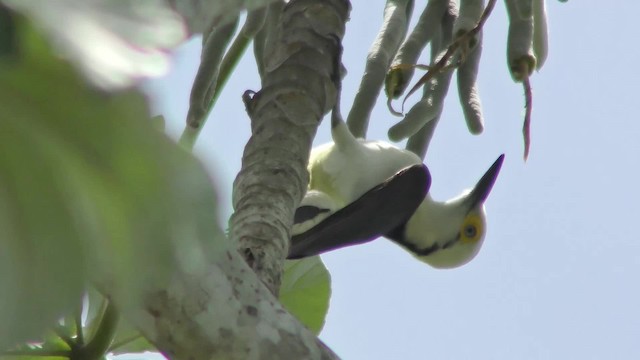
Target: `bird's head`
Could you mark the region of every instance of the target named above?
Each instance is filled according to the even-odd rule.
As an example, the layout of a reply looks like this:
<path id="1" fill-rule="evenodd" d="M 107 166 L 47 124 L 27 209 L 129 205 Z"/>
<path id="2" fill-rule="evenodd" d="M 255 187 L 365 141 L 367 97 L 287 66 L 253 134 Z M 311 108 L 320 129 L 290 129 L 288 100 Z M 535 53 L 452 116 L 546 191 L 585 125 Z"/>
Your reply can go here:
<path id="1" fill-rule="evenodd" d="M 416 212 L 402 228 L 396 230 L 388 236 L 411 252 L 415 256 L 422 261 L 436 268 L 453 268 L 461 266 L 472 260 L 480 250 L 486 233 L 486 215 L 484 204 L 495 182 L 505 155 L 501 155 L 486 172 L 473 188 L 464 192 L 460 196 L 445 202 L 436 202 L 428 195 Z"/>

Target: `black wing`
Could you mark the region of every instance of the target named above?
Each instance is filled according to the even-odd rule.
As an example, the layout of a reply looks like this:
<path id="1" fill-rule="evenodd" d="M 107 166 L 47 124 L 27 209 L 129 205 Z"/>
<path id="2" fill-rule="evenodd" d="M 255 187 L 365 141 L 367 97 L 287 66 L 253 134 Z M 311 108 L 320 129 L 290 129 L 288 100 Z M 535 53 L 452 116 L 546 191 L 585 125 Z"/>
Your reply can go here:
<path id="1" fill-rule="evenodd" d="M 295 259 L 311 256 L 344 247 L 368 242 L 389 232 L 408 220 L 422 202 L 429 189 L 431 181 L 429 171 L 425 165 L 420 164 L 411 166 L 400 171 L 381 184 L 370 190 L 355 201 L 331 215 L 314 227 L 305 232 L 292 237 L 288 258 Z M 306 217 L 296 215 L 296 219 Z M 310 208 L 303 211 L 309 212 Z"/>

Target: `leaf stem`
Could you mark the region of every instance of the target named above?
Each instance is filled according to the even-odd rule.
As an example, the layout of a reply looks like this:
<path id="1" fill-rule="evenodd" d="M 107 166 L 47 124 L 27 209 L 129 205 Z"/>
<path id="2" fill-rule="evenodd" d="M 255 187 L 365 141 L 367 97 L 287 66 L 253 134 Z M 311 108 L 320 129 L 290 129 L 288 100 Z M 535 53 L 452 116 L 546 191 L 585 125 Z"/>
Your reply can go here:
<path id="1" fill-rule="evenodd" d="M 119 315 L 117 310 L 111 301 L 108 303 L 101 317 L 99 326 L 92 338 L 85 346 L 72 349 L 70 359 L 97 359 L 101 358 L 105 355 L 114 339 L 117 327 Z"/>
<path id="2" fill-rule="evenodd" d="M 192 150 L 201 130 L 206 122 L 208 116 L 235 68 L 244 54 L 249 44 L 259 30 L 263 27 L 266 16 L 266 9 L 259 9 L 249 12 L 243 26 L 226 52 L 220 62 L 204 61 L 208 58 L 203 55 L 203 62 L 201 69 L 215 66 L 216 70 L 215 74 L 207 74 L 204 70 L 199 70 L 194 86 L 187 124 L 180 138 L 179 143 L 188 150 Z M 228 42 L 224 37 L 213 42 L 214 50 L 209 50 L 209 41 L 205 42 L 207 46 L 203 47 L 203 53 L 214 53 L 219 51 L 219 47 Z M 206 80 L 204 84 L 199 83 Z M 229 38 L 233 34 L 228 34 Z"/>
<path id="3" fill-rule="evenodd" d="M 84 306 L 85 305 L 81 304 L 74 314 L 74 319 L 76 330 L 76 342 L 79 346 L 83 346 L 85 342 L 84 336 L 84 332 L 82 322 L 82 314 Z"/>
<path id="4" fill-rule="evenodd" d="M 235 67 L 244 53 L 251 39 L 243 36 L 242 31 L 236 38 L 225 55 L 221 63 L 218 77 L 215 86 L 207 91 L 205 96 L 205 101 L 208 101 L 204 115 L 200 121 L 198 126 L 194 127 L 187 124 L 180 138 L 179 143 L 187 149 L 192 150 L 201 130 L 206 122 L 206 115 L 209 114 L 215 104 Z"/>
<path id="5" fill-rule="evenodd" d="M 71 348 L 69 349 L 73 349 L 77 347 L 77 344 L 75 340 L 65 332 L 63 328 L 59 326 L 55 326 L 53 329 L 53 332 Z"/>

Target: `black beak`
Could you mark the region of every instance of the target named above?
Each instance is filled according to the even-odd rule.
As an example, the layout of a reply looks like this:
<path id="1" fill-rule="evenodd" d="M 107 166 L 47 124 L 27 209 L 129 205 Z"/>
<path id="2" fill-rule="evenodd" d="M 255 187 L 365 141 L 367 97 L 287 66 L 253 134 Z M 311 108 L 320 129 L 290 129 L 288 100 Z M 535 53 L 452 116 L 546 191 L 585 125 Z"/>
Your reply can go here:
<path id="1" fill-rule="evenodd" d="M 468 197 L 469 201 L 470 209 L 472 209 L 484 203 L 488 197 L 496 180 L 502 165 L 504 158 L 504 154 L 501 154 L 497 159 L 485 173 L 473 189 Z"/>

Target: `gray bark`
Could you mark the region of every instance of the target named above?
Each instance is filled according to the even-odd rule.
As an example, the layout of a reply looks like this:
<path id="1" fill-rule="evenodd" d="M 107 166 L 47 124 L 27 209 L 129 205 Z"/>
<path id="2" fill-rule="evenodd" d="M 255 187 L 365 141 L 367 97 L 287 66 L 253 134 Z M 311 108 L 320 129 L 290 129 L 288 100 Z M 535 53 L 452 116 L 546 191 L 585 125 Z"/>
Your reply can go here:
<path id="1" fill-rule="evenodd" d="M 313 334 L 282 308 L 278 301 L 251 271 L 233 248 L 217 254 L 212 263 L 195 271 L 186 271 L 175 274 L 169 286 L 149 290 L 143 300 L 143 308 L 129 313 L 130 317 L 140 328 L 148 330 L 143 333 L 167 356 L 172 359 L 329 359 L 337 358 Z"/>
<path id="2" fill-rule="evenodd" d="M 102 280 L 101 289 L 112 296 L 123 313 L 163 354 L 173 359 L 331 359 L 338 357 L 282 307 L 276 297 L 289 240 L 289 232 L 295 208 L 304 194 L 308 180 L 306 168 L 312 140 L 323 115 L 333 106 L 335 99 L 336 66 L 350 6 L 348 2 L 341 0 L 320 1 L 300 0 L 291 2 L 283 8 L 272 47 L 265 50 L 263 88 L 246 104 L 252 123 L 252 135 L 244 151 L 242 169 L 234 183 L 233 203 L 235 210 L 230 222 L 230 241 L 226 241 L 222 233 L 213 234 L 211 245 L 203 250 L 185 243 L 175 251 L 178 258 L 187 259 L 180 270 L 175 271 L 168 283 L 147 284 L 140 303 L 132 304 L 129 297 L 118 293 L 118 289 Z"/>
<path id="3" fill-rule="evenodd" d="M 262 88 L 252 99 L 247 101 L 247 110 L 251 118 L 252 135 L 245 148 L 242 160 L 242 168 L 234 183 L 233 202 L 235 211 L 230 220 L 230 239 L 237 241 L 240 251 L 261 280 L 276 294 L 280 283 L 283 261 L 287 253 L 290 229 L 294 211 L 305 192 L 308 181 L 308 175 L 306 169 L 312 141 L 322 117 L 330 110 L 334 103 L 336 94 L 335 79 L 339 78 L 339 55 L 350 4 L 342 0 L 320 1 L 301 0 L 289 2 L 283 9 L 274 36 L 269 36 L 272 47 L 264 49 Z"/>

